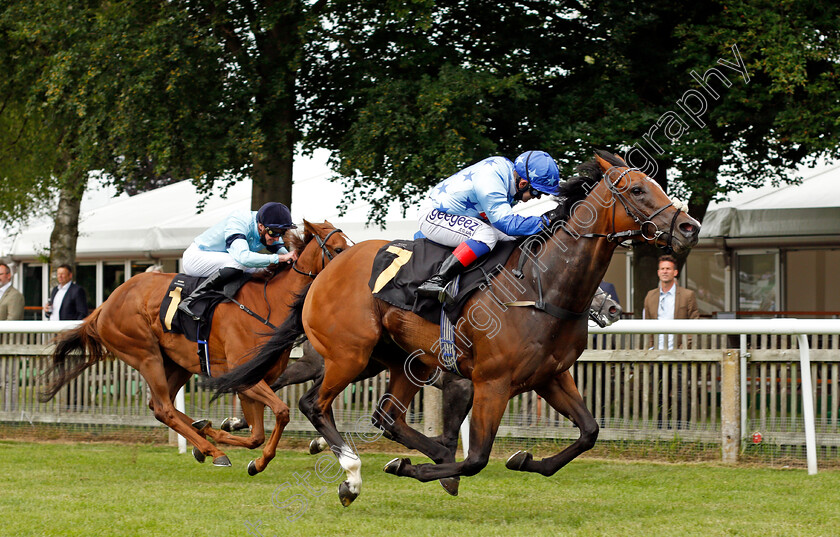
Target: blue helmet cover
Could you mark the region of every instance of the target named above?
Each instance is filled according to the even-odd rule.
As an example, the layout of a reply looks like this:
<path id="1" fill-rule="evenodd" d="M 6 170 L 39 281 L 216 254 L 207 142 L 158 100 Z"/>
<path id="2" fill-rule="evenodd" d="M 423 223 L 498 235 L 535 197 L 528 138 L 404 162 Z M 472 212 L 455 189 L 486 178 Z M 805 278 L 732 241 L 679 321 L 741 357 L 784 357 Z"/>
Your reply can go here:
<path id="1" fill-rule="evenodd" d="M 520 177 L 527 180 L 533 188 L 549 195 L 557 195 L 559 192 L 559 170 L 553 158 L 546 151 L 526 151 L 517 157 L 514 163 L 515 170 Z"/>

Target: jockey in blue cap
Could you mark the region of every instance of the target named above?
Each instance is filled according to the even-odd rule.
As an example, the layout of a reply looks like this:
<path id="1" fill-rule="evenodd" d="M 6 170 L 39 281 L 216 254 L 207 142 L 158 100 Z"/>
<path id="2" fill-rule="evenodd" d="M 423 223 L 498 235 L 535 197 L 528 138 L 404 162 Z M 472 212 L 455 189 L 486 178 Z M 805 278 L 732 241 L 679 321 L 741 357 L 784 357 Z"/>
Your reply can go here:
<path id="1" fill-rule="evenodd" d="M 442 301 L 448 298 L 445 289 L 449 282 L 475 260 L 491 251 L 499 240 L 511 240 L 516 236 L 534 235 L 541 231 L 546 221 L 540 216 L 524 217 L 514 213 L 511 206 L 520 201 L 527 201 L 542 194 L 557 195 L 559 191 L 559 170 L 551 156 L 543 151 L 527 151 L 519 156 L 515 162 L 500 156 L 490 157 L 468 167 L 443 181 L 431 191 L 419 218 L 420 234 L 442 245 L 456 247 L 452 255 L 445 260 L 437 273 L 419 287 L 416 293 L 421 296 L 437 297 Z"/>
<path id="2" fill-rule="evenodd" d="M 207 230 L 197 237 L 184 253 L 182 259 L 182 268 L 186 275 L 209 277 L 178 305 L 178 309 L 196 319 L 198 317 L 189 309 L 194 300 L 208 291 L 221 289 L 225 284 L 245 272 L 253 272 L 261 268 L 296 260 L 296 253 L 285 250 L 283 236 L 287 230 L 295 228 L 288 207 L 280 203 L 270 202 L 265 204 L 257 211 L 239 210 L 232 213 L 222 221 Z M 260 253 L 265 248 L 269 253 Z"/>

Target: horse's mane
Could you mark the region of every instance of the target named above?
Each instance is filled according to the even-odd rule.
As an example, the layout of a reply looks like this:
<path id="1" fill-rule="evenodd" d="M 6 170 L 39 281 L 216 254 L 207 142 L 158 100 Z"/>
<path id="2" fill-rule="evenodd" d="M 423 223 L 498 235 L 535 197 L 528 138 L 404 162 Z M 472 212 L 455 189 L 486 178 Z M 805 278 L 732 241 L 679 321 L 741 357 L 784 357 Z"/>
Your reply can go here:
<path id="1" fill-rule="evenodd" d="M 575 170 L 578 175 L 571 177 L 560 185 L 558 209 L 562 220 L 568 220 L 571 210 L 575 203 L 584 199 L 603 177 L 603 173 L 600 166 L 595 158 L 594 158 L 577 166 Z M 627 163 L 618 156 L 604 150 L 595 150 L 596 155 L 614 166 L 626 167 Z"/>
<path id="2" fill-rule="evenodd" d="M 287 243 L 299 256 L 302 255 L 303 250 L 310 241 L 314 238 L 314 234 L 307 232 L 303 232 L 303 236 L 301 236 L 300 232 L 290 230 L 285 237 Z"/>

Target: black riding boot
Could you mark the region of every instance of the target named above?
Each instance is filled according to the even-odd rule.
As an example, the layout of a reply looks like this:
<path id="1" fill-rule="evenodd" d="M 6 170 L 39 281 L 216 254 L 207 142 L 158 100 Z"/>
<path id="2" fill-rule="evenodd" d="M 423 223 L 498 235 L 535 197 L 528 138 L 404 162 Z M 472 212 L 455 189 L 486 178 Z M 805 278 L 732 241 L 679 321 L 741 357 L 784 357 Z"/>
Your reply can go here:
<path id="1" fill-rule="evenodd" d="M 419 296 L 423 296 L 435 298 L 442 302 L 455 298 L 445 292 L 446 287 L 453 278 L 462 272 L 466 268 L 454 254 L 451 254 L 443 263 L 437 273 L 418 287 L 416 294 Z"/>
<path id="2" fill-rule="evenodd" d="M 223 267 L 211 275 L 195 289 L 193 290 L 191 294 L 182 300 L 177 308 L 194 319 L 199 319 L 200 317 L 192 312 L 190 308 L 194 301 L 210 291 L 218 291 L 222 290 L 223 286 L 241 275 L 244 271 L 231 267 Z"/>

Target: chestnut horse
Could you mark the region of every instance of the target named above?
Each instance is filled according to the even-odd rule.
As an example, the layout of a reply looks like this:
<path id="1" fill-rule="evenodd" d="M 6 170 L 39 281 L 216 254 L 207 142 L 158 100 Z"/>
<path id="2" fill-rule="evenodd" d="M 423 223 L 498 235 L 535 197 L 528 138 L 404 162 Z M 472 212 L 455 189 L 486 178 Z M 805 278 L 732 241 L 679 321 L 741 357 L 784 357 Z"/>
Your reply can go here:
<path id="1" fill-rule="evenodd" d="M 386 241 L 363 241 L 329 265 L 293 306 L 290 316 L 252 360 L 213 382 L 220 391 L 236 390 L 259 381 L 278 363 L 284 363 L 287 350 L 302 331 L 325 360 L 324 377 L 315 400 L 301 405 L 301 409 L 332 448 L 348 478 L 339 485 L 339 500 L 347 507 L 361 491 L 361 461 L 334 426 L 331 405 L 336 396 L 366 368 L 372 357 L 388 366 L 390 372 L 389 391 L 374 414 L 374 425 L 383 429 L 389 437 L 430 457 L 435 464 L 413 464 L 407 459 L 395 459 L 386 465 L 385 472 L 427 481 L 473 475 L 486 466 L 496 434 L 510 397 L 533 389 L 556 410 L 563 412 L 580 428 L 580 438 L 558 454 L 538 461 L 525 452 L 517 452 L 507 461 L 508 468 L 551 475 L 593 444 L 598 435 L 598 425 L 586 408 L 570 374 L 564 374 L 585 349 L 588 334 L 586 310 L 618 244 L 626 240 L 654 243 L 680 253 L 697 244 L 700 224 L 687 215 L 681 202 L 671 200 L 657 183 L 615 155 L 599 150 L 593 160 L 578 167 L 580 175 L 563 184 L 563 201 L 549 215 L 550 224 L 543 233 L 525 239 L 490 285 L 470 296 L 456 329 L 457 367 L 475 385 L 468 457 L 457 463 L 446 448 L 405 424 L 406 405 L 443 360 L 439 356 L 439 326 L 373 297 L 368 284 L 375 256 Z M 497 299 L 501 296 L 513 296 L 533 307 L 514 307 Z"/>
<path id="2" fill-rule="evenodd" d="M 201 463 L 208 454 L 216 466 L 230 466 L 229 457 L 207 440 L 207 436 L 219 443 L 256 449 L 265 441 L 263 414 L 266 405 L 270 408 L 276 418 L 276 425 L 259 459 L 248 464 L 249 475 L 261 472 L 275 455 L 277 443 L 289 419 L 289 407 L 279 399 L 266 382 L 257 383 L 239 394 L 243 411 L 252 427 L 251 436 L 246 438 L 215 429 L 205 420 L 192 427 L 192 418 L 176 410 L 173 404 L 174 397 L 191 376 L 201 372 L 196 345 L 181 334 L 164 332 L 159 319 L 160 307 L 174 274 L 141 273 L 121 285 L 77 327 L 58 335 L 47 376 L 52 380 L 41 397 L 48 401 L 65 385 L 87 368 L 106 357 L 106 351 L 140 372 L 148 384 L 151 394 L 149 405 L 157 419 L 186 438 L 194 446 L 193 454 Z M 303 240 L 291 231 L 285 236 L 299 254 L 295 264 L 263 281 L 256 278 L 247 282 L 236 295 L 236 300 L 272 324 L 280 323 L 286 316 L 294 296 L 311 281 L 335 255 L 348 248 L 352 243 L 344 234 L 329 223 L 315 224 L 304 221 Z M 211 374 L 221 374 L 246 360 L 257 343 L 267 338 L 267 326 L 231 301 L 217 305 L 208 342 Z M 269 381 L 275 380 L 285 366 L 288 355 L 266 376 Z"/>
<path id="3" fill-rule="evenodd" d="M 435 381 L 433 386 L 442 390 L 442 408 L 444 409 L 442 434 L 432 439 L 444 446 L 455 457 L 461 425 L 466 418 L 473 403 L 473 386 L 470 380 L 452 373 L 446 372 Z M 305 341 L 302 346 L 303 353 L 301 358 L 289 364 L 280 377 L 270 387 L 276 391 L 284 387 L 309 381 L 315 381 L 313 387 L 302 397 L 315 400 L 324 374 L 324 358 L 316 352 L 309 342 Z M 620 319 L 622 312 L 621 306 L 599 287 L 596 291 L 589 308 L 589 318 L 602 327 L 611 325 Z M 375 376 L 386 368 L 377 362 L 371 362 L 370 366 L 354 382 Z M 311 441 L 309 448 L 310 454 L 317 454 L 329 447 L 324 438 L 320 437 Z M 458 481 L 454 479 L 440 480 L 446 491 L 452 495 L 458 495 Z M 569 416 L 569 411 L 560 411 L 565 416 Z M 569 371 L 563 371 L 560 375 L 570 375 Z"/>

